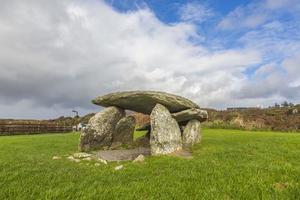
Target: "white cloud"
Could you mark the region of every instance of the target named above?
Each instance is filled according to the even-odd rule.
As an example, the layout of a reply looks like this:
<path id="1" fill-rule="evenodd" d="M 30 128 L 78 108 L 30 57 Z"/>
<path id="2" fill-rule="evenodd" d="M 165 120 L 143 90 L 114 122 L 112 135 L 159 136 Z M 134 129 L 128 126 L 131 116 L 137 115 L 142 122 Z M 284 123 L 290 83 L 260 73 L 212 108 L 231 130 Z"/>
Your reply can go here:
<path id="1" fill-rule="evenodd" d="M 198 3 L 192 2 L 194 3 L 188 3 L 184 5 L 179 9 L 179 13 L 181 20 L 188 22 L 201 23 L 205 21 L 214 15 L 213 11 L 209 8 L 199 3 Z"/>
<path id="2" fill-rule="evenodd" d="M 218 27 L 224 30 L 230 30 L 244 28 L 256 28 L 271 20 L 278 14 L 282 14 L 282 11 L 289 13 L 293 15 L 299 15 L 300 7 L 300 0 L 264 0 L 262 1 L 255 1 L 245 5 L 246 6 L 239 6 L 232 11 L 219 22 Z"/>
<path id="3" fill-rule="evenodd" d="M 300 50 L 297 55 L 296 53 L 293 57 L 290 57 L 284 60 L 282 65 L 284 69 L 287 73 L 289 77 L 290 83 L 288 84 L 292 87 L 300 87 L 300 75 L 299 77 L 300 71 Z M 300 94 L 300 91 L 299 92 Z"/>
<path id="4" fill-rule="evenodd" d="M 274 70 L 275 72 L 277 68 L 277 64 L 275 63 L 268 63 L 268 64 L 260 66 L 255 72 L 255 76 L 259 77 L 263 77 L 262 78 L 267 76 L 273 73 L 274 73 Z"/>
<path id="5" fill-rule="evenodd" d="M 248 4 L 245 6 L 240 6 L 236 8 L 232 11 L 225 17 L 222 19 L 218 25 L 219 28 L 227 30 L 233 29 L 244 28 L 254 28 L 262 24 L 267 21 L 268 17 L 268 13 L 264 6 L 262 2 L 258 2 L 260 3 L 252 3 Z"/>
<path id="6" fill-rule="evenodd" d="M 299 6 L 300 4 L 298 0 L 266 0 L 266 7 L 270 9 L 275 9 L 284 8 L 292 6 L 292 7 L 297 6 Z"/>
<path id="7" fill-rule="evenodd" d="M 257 93 L 264 97 L 259 99 L 255 93 L 245 96 L 242 88 L 249 88 L 251 84 L 244 73 L 246 68 L 253 65 L 259 65 L 262 61 L 265 51 L 250 44 L 252 39 L 256 41 L 258 33 L 250 33 L 241 40 L 245 47 L 213 51 L 201 45 L 196 45 L 189 39 L 199 37 L 194 24 L 189 21 L 171 25 L 167 25 L 158 20 L 150 9 L 146 8 L 126 13 L 119 13 L 103 2 L 93 1 L 76 1 L 66 0 L 48 1 L 44 0 L 38 1 L 30 0 L 25 2 L 13 0 L 2 3 L 0 10 L 0 104 L 0 118 L 11 117 L 55 117 L 63 114 L 74 108 L 78 109 L 83 112 L 97 111 L 97 107 L 93 106 L 90 102 L 95 96 L 118 90 L 129 90 L 142 89 L 161 90 L 175 93 L 191 98 L 202 106 L 225 107 L 232 104 L 251 105 L 262 104 L 264 99 L 272 102 L 271 96 L 278 93 L 273 86 L 267 91 Z M 270 84 L 273 80 L 283 80 L 278 78 L 280 72 L 266 83 Z M 198 18 L 195 13 L 190 19 Z M 269 27 L 281 27 L 269 24 Z"/>
<path id="8" fill-rule="evenodd" d="M 244 6 L 240 6 L 232 11 L 219 22 L 218 27 L 224 30 L 237 31 L 244 32 L 241 37 L 237 40 L 244 49 L 249 49 L 256 50 L 261 55 L 262 61 L 259 65 L 256 65 L 257 70 L 253 72 L 247 72 L 249 77 L 240 82 L 240 89 L 236 90 L 232 90 L 232 95 L 238 99 L 242 99 L 246 102 L 256 102 L 263 105 L 273 100 L 273 102 L 286 100 L 295 101 L 299 100 L 300 94 L 299 90 L 300 82 L 297 75 L 300 62 L 298 58 L 300 52 L 299 31 L 300 25 L 296 19 L 299 19 L 295 11 L 300 5 L 299 1 L 289 0 L 285 1 L 277 0 L 266 0 L 253 2 Z M 282 19 L 283 14 L 288 14 L 295 19 L 291 20 Z"/>

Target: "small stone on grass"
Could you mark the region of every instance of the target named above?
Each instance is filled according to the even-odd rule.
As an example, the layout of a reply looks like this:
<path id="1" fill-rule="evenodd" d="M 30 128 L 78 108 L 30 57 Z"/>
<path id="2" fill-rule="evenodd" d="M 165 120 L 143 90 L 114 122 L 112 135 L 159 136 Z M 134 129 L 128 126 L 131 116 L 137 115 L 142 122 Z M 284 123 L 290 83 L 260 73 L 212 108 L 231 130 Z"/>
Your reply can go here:
<path id="1" fill-rule="evenodd" d="M 107 161 L 103 159 L 99 158 L 98 161 L 104 164 L 107 164 Z"/>
<path id="2" fill-rule="evenodd" d="M 74 152 L 73 157 L 78 158 L 86 158 L 91 156 L 92 155 L 87 153 L 81 152 L 79 153 L 75 153 Z"/>
<path id="3" fill-rule="evenodd" d="M 56 160 L 61 159 L 61 157 L 59 156 L 53 156 L 53 158 L 51 159 Z"/>
<path id="4" fill-rule="evenodd" d="M 144 162 L 145 158 L 144 155 L 141 154 L 133 160 L 133 163 L 140 162 Z"/>
<path id="5" fill-rule="evenodd" d="M 87 158 L 83 158 L 82 160 L 91 161 L 93 159 L 90 157 L 85 157 Z"/>
<path id="6" fill-rule="evenodd" d="M 68 156 L 70 157 L 66 157 L 71 161 L 73 161 L 78 163 L 79 161 L 80 163 L 80 159 L 77 159 L 72 156 Z"/>
<path id="7" fill-rule="evenodd" d="M 121 170 L 123 167 L 123 165 L 118 165 L 120 166 L 117 166 L 113 169 L 117 170 Z"/>

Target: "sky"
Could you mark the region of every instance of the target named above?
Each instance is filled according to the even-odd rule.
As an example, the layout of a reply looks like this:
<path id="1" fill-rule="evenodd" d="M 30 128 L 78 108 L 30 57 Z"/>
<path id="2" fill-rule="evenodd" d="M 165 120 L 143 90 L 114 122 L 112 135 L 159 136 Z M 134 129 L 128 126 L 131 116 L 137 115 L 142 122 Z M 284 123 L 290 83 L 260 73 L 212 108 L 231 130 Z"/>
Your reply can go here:
<path id="1" fill-rule="evenodd" d="M 102 109 L 92 104 L 91 100 L 97 96 L 117 91 L 130 90 L 158 90 L 177 94 L 191 99 L 203 107 L 222 109 L 227 107 L 248 106 L 268 106 L 278 102 L 287 101 L 300 104 L 300 0 L 232 0 L 228 1 L 212 0 L 189 1 L 183 0 L 60 0 L 0 0 L 0 118 L 20 118 L 45 119 L 73 115 L 72 110 L 78 110 L 80 115 L 98 111 Z"/>

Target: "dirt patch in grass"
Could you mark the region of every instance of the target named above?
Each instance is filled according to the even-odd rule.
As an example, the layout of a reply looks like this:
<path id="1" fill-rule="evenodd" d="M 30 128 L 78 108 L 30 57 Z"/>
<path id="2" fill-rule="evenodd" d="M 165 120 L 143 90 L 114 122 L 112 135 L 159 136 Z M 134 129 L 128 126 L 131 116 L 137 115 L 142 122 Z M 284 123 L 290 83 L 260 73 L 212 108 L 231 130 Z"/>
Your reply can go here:
<path id="1" fill-rule="evenodd" d="M 107 161 L 126 161 L 133 160 L 140 155 L 149 156 L 150 154 L 150 148 L 139 147 L 139 148 L 132 149 L 116 150 L 103 150 L 95 152 L 96 158 L 100 158 Z"/>

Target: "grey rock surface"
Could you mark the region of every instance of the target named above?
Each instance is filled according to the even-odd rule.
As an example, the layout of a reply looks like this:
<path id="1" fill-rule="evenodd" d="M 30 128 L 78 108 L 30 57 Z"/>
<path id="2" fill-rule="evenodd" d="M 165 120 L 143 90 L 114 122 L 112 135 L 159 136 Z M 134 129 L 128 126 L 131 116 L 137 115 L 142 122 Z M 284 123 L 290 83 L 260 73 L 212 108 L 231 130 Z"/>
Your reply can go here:
<path id="1" fill-rule="evenodd" d="M 113 142 L 119 142 L 123 144 L 132 144 L 133 142 L 133 136 L 136 122 L 134 117 L 132 116 L 128 116 L 123 118 L 116 124 L 115 130 L 113 134 Z"/>
<path id="2" fill-rule="evenodd" d="M 208 119 L 208 115 L 207 111 L 195 108 L 190 108 L 192 109 L 189 109 L 174 113 L 172 113 L 172 117 L 178 122 L 187 122 L 193 119 L 197 119 L 198 121 L 203 122 L 207 120 Z"/>
<path id="3" fill-rule="evenodd" d="M 100 148 L 104 146 L 110 146 L 112 142 L 112 138 L 116 125 L 119 121 L 121 119 L 125 116 L 125 111 L 117 107 L 112 106 L 105 109 L 98 113 L 90 119 L 88 124 L 85 130 L 83 130 L 80 137 L 79 148 L 80 151 L 86 151 L 95 150 Z"/>
<path id="4" fill-rule="evenodd" d="M 174 113 L 171 114 L 174 119 L 182 126 L 185 126 L 190 120 L 195 119 L 200 120 L 198 121 L 203 122 L 207 120 L 208 119 L 208 115 L 207 111 L 195 108 L 190 108 L 192 109 L 189 109 Z M 147 123 L 136 129 L 138 131 L 150 130 L 151 129 L 150 124 L 151 123 Z"/>
<path id="5" fill-rule="evenodd" d="M 174 118 L 173 119 L 171 115 L 167 108 L 160 104 L 157 104 L 152 111 L 150 117 L 151 126 L 150 141 L 151 154 L 154 155 L 169 154 L 182 149 L 182 142 L 180 129 L 178 124 Z"/>
<path id="6" fill-rule="evenodd" d="M 201 125 L 200 121 L 199 121 L 195 119 L 189 121 L 184 129 L 182 136 L 183 147 L 186 149 L 190 148 L 191 147 L 195 144 L 200 142 L 201 140 L 202 135 L 201 134 Z"/>
<path id="7" fill-rule="evenodd" d="M 129 91 L 125 92 L 119 92 L 113 93 L 98 97 L 91 101 L 95 104 L 106 107 L 113 106 L 117 106 L 121 108 L 138 112 L 146 114 L 150 114 L 152 110 L 157 103 L 164 105 L 170 112 L 177 112 L 191 108 L 200 108 L 197 104 L 183 97 L 163 92 L 153 91 Z"/>

